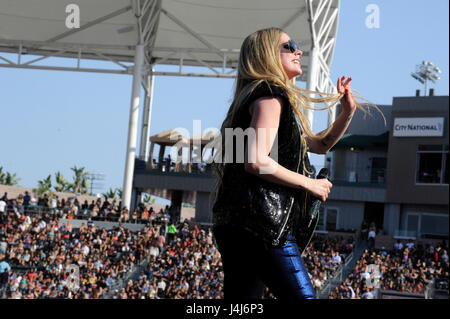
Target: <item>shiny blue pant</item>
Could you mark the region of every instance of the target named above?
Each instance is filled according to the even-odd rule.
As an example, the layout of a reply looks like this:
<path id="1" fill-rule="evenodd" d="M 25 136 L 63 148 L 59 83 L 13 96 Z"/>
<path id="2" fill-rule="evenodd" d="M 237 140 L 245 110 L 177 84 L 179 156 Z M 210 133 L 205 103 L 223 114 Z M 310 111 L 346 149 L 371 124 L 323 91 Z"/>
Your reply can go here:
<path id="1" fill-rule="evenodd" d="M 285 245 L 279 248 L 272 248 L 253 235 L 239 227 L 231 226 L 218 226 L 214 228 L 214 233 L 219 250 L 221 254 L 224 271 L 224 298 L 259 299 L 263 296 L 265 286 L 267 286 L 277 299 L 314 299 L 315 295 L 311 282 L 300 255 L 294 236 L 290 235 Z"/>

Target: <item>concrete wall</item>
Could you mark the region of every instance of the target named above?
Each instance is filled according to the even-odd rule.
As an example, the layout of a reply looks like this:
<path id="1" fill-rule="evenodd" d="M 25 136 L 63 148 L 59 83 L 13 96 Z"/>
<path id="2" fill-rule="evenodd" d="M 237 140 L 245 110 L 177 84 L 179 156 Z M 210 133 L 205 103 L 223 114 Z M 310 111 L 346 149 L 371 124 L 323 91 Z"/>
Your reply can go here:
<path id="1" fill-rule="evenodd" d="M 155 188 L 158 189 L 183 190 L 192 191 L 209 192 L 213 189 L 215 178 L 212 174 L 199 174 L 177 173 L 171 173 L 148 170 L 149 171 L 137 171 L 134 177 L 134 182 L 133 187 L 141 189 Z"/>
<path id="2" fill-rule="evenodd" d="M 334 208 L 338 209 L 337 225 L 337 229 L 342 229 L 347 230 L 351 229 L 358 230 L 360 227 L 363 219 L 364 213 L 364 203 L 362 202 L 337 201 L 332 200 L 328 200 L 324 207 L 327 208 Z"/>
<path id="3" fill-rule="evenodd" d="M 329 196 L 329 200 L 355 201 L 358 202 L 386 202 L 386 189 L 382 187 L 373 187 L 368 185 L 364 186 L 363 184 L 359 185 L 357 183 L 353 183 L 348 185 L 339 185 L 339 183 L 334 183 Z"/>

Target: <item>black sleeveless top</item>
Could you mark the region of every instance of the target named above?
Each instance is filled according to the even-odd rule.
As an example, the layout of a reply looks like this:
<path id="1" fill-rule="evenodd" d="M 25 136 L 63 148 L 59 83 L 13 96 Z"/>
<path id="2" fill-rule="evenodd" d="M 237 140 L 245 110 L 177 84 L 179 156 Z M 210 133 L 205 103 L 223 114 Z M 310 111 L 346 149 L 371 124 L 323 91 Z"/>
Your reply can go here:
<path id="1" fill-rule="evenodd" d="M 213 207 L 213 219 L 214 225 L 239 224 L 245 228 L 253 228 L 255 218 L 260 218 L 247 212 L 262 200 L 268 209 L 274 201 L 279 212 L 277 217 L 275 213 L 270 217 L 273 221 L 266 223 L 264 228 L 272 228 L 272 237 L 276 236 L 275 224 L 280 224 L 285 215 L 284 211 L 292 211 L 292 215 L 301 210 L 299 201 L 302 196 L 303 190 L 287 187 L 266 181 L 259 177 L 245 171 L 243 163 L 236 163 L 234 158 L 232 163 L 225 163 L 224 174 Z M 303 164 L 300 138 L 301 130 L 286 93 L 282 88 L 272 85 L 262 83 L 255 89 L 241 106 L 237 114 L 234 128 L 238 127 L 244 130 L 250 126 L 251 118 L 249 107 L 254 101 L 262 97 L 279 97 L 282 101 L 282 107 L 277 135 L 278 143 L 278 164 L 299 173 L 303 173 Z M 261 209 L 268 210 L 262 205 Z M 291 226 L 288 221 L 287 229 Z M 270 153 L 274 151 L 275 144 Z"/>

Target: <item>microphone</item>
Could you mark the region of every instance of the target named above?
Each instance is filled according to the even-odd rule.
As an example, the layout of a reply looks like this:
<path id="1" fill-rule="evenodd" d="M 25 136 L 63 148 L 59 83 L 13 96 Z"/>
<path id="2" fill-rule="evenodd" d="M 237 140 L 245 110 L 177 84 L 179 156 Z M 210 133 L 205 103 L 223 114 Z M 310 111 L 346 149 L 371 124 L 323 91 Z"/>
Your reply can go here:
<path id="1" fill-rule="evenodd" d="M 322 201 L 318 198 L 314 196 L 312 200 L 311 206 L 309 210 L 309 217 L 310 215 L 308 227 L 310 227 L 312 222 L 317 218 L 318 218 L 320 207 L 322 203 Z M 322 179 L 324 178 L 328 179 L 329 177 L 329 170 L 326 168 L 322 168 L 316 177 L 316 179 Z"/>

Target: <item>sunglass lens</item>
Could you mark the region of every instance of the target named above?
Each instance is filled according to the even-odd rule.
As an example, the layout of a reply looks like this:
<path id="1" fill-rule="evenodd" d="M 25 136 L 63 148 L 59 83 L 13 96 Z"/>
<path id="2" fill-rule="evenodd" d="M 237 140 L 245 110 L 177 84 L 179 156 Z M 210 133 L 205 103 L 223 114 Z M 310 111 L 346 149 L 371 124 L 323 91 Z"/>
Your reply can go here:
<path id="1" fill-rule="evenodd" d="M 290 47 L 290 51 L 293 53 L 298 50 L 300 50 L 300 47 L 296 44 L 294 40 L 290 40 L 289 39 L 288 44 Z"/>

